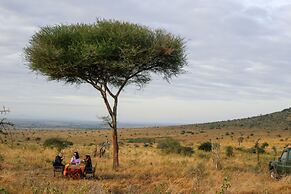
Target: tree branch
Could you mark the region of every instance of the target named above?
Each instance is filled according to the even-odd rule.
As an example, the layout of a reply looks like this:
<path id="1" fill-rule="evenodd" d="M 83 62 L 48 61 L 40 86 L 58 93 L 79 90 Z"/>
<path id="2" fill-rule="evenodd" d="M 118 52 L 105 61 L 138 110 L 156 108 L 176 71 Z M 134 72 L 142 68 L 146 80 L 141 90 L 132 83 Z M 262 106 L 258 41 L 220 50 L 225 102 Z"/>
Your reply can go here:
<path id="1" fill-rule="evenodd" d="M 105 89 L 109 94 L 111 97 L 115 99 L 116 97 L 117 96 L 113 94 L 108 87 L 106 83 L 105 85 L 104 83 Z"/>
<path id="2" fill-rule="evenodd" d="M 101 95 L 103 98 L 104 102 L 111 117 L 112 119 L 114 115 L 113 116 L 113 111 L 107 98 L 106 92 L 102 90 L 99 90 L 101 94 Z"/>
<path id="3" fill-rule="evenodd" d="M 123 88 L 124 88 L 129 80 L 138 74 L 144 71 L 150 70 L 151 69 L 155 67 L 156 66 L 150 66 L 146 68 L 143 68 L 134 73 L 125 79 L 123 83 L 122 83 L 115 96 L 118 97 Z"/>

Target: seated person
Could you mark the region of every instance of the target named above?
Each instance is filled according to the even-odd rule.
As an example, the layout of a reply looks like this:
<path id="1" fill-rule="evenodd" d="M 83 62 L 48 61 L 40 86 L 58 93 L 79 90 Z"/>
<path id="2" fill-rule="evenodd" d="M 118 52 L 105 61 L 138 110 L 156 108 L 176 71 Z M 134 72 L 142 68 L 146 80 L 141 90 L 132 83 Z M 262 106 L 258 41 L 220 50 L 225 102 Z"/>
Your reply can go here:
<path id="1" fill-rule="evenodd" d="M 71 164 L 80 164 L 81 162 L 78 152 L 74 152 L 74 153 L 70 161 Z"/>
<path id="2" fill-rule="evenodd" d="M 64 167 L 64 163 L 63 165 L 62 162 L 64 158 L 62 153 L 59 153 L 55 158 L 54 163 L 53 161 L 53 166 L 56 167 L 56 166 L 60 166 Z"/>
<path id="3" fill-rule="evenodd" d="M 92 163 L 90 155 L 86 155 L 86 158 L 84 159 L 85 165 L 85 173 L 87 171 L 91 171 L 92 169 Z"/>

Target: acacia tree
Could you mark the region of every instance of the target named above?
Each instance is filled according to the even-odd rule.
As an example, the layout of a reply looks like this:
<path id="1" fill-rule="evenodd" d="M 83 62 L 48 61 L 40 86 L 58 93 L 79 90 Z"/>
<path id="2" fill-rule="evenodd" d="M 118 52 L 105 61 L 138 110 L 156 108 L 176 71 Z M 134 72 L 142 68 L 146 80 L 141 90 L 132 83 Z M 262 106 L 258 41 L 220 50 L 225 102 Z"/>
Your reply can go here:
<path id="1" fill-rule="evenodd" d="M 185 43 L 181 37 L 172 34 L 160 29 L 156 30 L 143 26 L 126 22 L 121 22 L 113 20 L 98 20 L 92 24 L 57 25 L 43 27 L 36 33 L 32 37 L 28 45 L 25 49 L 25 55 L 28 65 L 31 70 L 46 76 L 49 80 L 64 81 L 65 83 L 76 84 L 88 83 L 100 92 L 109 114 L 109 124 L 112 129 L 113 157 L 113 168 L 119 167 L 118 150 L 117 121 L 117 111 L 119 95 L 126 85 L 133 84 L 141 87 L 149 82 L 153 73 L 160 74 L 163 78 L 167 80 L 183 72 L 183 68 L 186 64 Z"/>

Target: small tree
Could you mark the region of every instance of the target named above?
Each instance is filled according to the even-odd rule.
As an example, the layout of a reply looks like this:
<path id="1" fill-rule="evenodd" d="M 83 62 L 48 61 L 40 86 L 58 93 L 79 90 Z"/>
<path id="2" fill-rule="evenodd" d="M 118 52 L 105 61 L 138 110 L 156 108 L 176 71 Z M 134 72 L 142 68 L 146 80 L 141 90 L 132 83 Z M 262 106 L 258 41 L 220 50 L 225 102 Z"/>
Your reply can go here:
<path id="1" fill-rule="evenodd" d="M 218 143 L 212 143 L 212 150 L 211 148 L 212 153 L 212 157 L 213 163 L 214 163 L 217 170 L 221 170 L 222 168 L 222 164 L 220 152 L 221 152 L 220 149 L 220 144 Z"/>
<path id="2" fill-rule="evenodd" d="M 261 138 L 257 139 L 257 141 L 255 143 L 254 147 L 256 148 L 257 160 L 257 164 L 260 165 L 260 156 L 259 158 L 260 150 L 260 146 L 259 141 L 262 139 Z"/>
<path id="3" fill-rule="evenodd" d="M 233 147 L 232 146 L 228 146 L 225 148 L 226 156 L 228 157 L 232 157 L 234 154 Z"/>
<path id="4" fill-rule="evenodd" d="M 167 80 L 183 72 L 183 68 L 186 64 L 185 48 L 183 39 L 161 30 L 153 30 L 147 27 L 135 24 L 110 20 L 99 20 L 93 24 L 82 24 L 62 25 L 48 26 L 44 27 L 32 37 L 25 51 L 26 60 L 30 63 L 28 65 L 31 70 L 46 76 L 51 80 L 64 81 L 65 83 L 76 84 L 86 83 L 91 85 L 98 90 L 102 97 L 109 114 L 110 119 L 109 124 L 112 129 L 113 155 L 113 168 L 119 167 L 117 124 L 117 109 L 119 96 L 124 87 L 130 84 L 134 84 L 141 87 L 149 82 L 153 73 L 161 75 Z"/>
<path id="5" fill-rule="evenodd" d="M 244 139 L 241 135 L 238 139 L 238 143 L 240 147 L 241 142 L 242 143 Z"/>
<path id="6" fill-rule="evenodd" d="M 1 118 L 0 119 L 0 139 L 1 143 L 5 143 L 8 139 L 10 146 L 13 147 L 14 141 L 15 141 L 13 132 L 14 126 L 14 124 L 10 122 L 4 117 L 3 117 Z M 2 110 L 0 110 L 0 115 L 6 115 L 10 110 L 5 108 L 4 105 Z M 6 140 L 4 140 L 5 138 Z"/>

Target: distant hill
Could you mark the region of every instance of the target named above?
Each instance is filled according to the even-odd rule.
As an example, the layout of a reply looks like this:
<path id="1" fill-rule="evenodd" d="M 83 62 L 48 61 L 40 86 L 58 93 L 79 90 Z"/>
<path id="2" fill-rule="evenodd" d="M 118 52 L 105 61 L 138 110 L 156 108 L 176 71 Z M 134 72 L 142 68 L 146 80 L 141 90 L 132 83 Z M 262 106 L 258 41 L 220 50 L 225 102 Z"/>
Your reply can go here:
<path id="1" fill-rule="evenodd" d="M 101 122 L 95 121 L 73 121 L 53 120 L 47 120 L 43 119 L 39 120 L 35 119 L 11 119 L 11 120 L 15 125 L 18 128 L 27 128 L 48 129 L 60 128 L 67 129 L 100 129 L 109 128 Z M 119 128 L 137 128 L 150 127 L 161 126 L 165 126 L 166 124 L 143 123 L 131 123 L 119 122 L 118 124 Z"/>
<path id="2" fill-rule="evenodd" d="M 246 118 L 223 121 L 213 122 L 201 124 L 195 124 L 194 126 L 206 128 L 210 129 L 231 128 L 251 128 L 272 129 L 284 129 L 286 130 L 291 129 L 291 108 L 288 108 L 281 111 L 263 115 Z"/>

